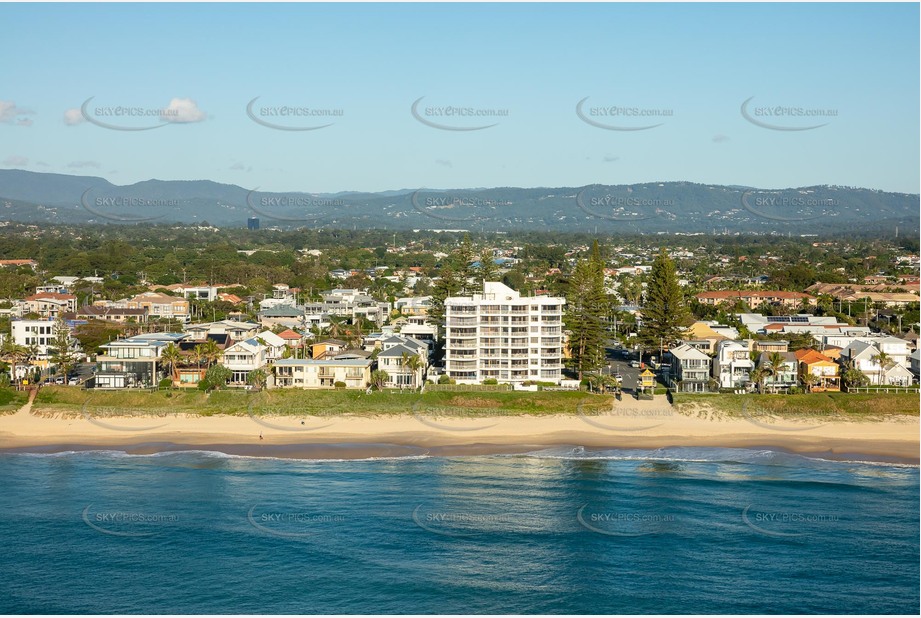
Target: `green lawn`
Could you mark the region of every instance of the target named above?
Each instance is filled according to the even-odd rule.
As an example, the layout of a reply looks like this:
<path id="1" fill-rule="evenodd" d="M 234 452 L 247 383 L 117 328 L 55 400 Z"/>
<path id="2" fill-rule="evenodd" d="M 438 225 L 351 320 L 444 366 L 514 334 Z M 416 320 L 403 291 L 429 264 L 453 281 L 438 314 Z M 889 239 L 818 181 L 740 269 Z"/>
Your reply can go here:
<path id="1" fill-rule="evenodd" d="M 7 414 L 13 414 L 27 402 L 28 398 L 28 391 L 17 391 L 11 388 L 0 388 L 0 415 Z"/>
<path id="2" fill-rule="evenodd" d="M 583 412 L 592 414 L 610 406 L 614 397 L 574 392 L 428 392 L 424 394 L 389 392 L 367 394 L 363 391 L 274 390 L 257 393 L 242 391 L 218 391 L 208 395 L 196 390 L 148 392 L 92 391 L 66 387 L 44 387 L 38 394 L 34 407 L 38 413 L 63 413 L 82 414 L 83 406 L 95 416 L 132 414 L 147 415 L 162 415 L 172 413 L 245 415 L 251 413 L 261 415 L 285 415 L 330 416 L 345 414 L 356 416 L 400 415 L 414 412 L 429 415 L 462 416 L 540 415 Z"/>
<path id="3" fill-rule="evenodd" d="M 767 414 L 779 417 L 800 418 L 819 417 L 844 420 L 869 420 L 891 416 L 919 416 L 919 397 L 915 394 L 884 394 L 813 393 L 796 395 L 712 394 L 673 393 L 675 408 L 682 413 L 696 413 L 704 406 L 710 406 L 719 415 L 729 417 L 741 417 Z"/>

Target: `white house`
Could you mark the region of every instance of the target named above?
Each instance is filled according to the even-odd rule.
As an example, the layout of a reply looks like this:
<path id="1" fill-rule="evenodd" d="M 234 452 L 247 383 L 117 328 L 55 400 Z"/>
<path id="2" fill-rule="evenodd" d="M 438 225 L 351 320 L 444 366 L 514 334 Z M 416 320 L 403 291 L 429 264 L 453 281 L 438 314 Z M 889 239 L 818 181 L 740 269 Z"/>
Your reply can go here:
<path id="1" fill-rule="evenodd" d="M 394 335 L 381 340 L 381 350 L 377 356 L 378 368 L 387 372 L 388 378 L 385 387 L 395 388 L 416 387 L 422 385 L 428 364 L 429 349 L 427 344 L 409 337 Z M 418 367 L 414 370 L 407 367 L 407 362 L 414 356 L 417 360 Z"/>
<path id="2" fill-rule="evenodd" d="M 330 389 L 335 388 L 336 382 L 344 383 L 347 388 L 367 388 L 370 384 L 370 377 L 372 361 L 368 359 L 325 359 L 321 360 L 307 359 L 284 359 L 274 362 L 275 378 L 275 387 L 280 388 Z"/>
<path id="3" fill-rule="evenodd" d="M 11 333 L 13 342 L 17 345 L 28 347 L 34 346 L 37 353 L 37 359 L 47 359 L 49 355 L 49 347 L 53 347 L 57 332 L 57 321 L 52 319 L 36 320 L 14 319 L 11 323 Z"/>
<path id="4" fill-rule="evenodd" d="M 287 343 L 285 339 L 269 330 L 266 330 L 255 335 L 254 338 L 264 345 L 266 349 L 265 357 L 267 362 L 271 362 L 278 359 L 281 359 L 287 347 Z"/>
<path id="5" fill-rule="evenodd" d="M 225 349 L 220 363 L 232 372 L 232 377 L 227 381 L 230 386 L 242 386 L 246 384 L 249 373 L 255 370 L 263 368 L 267 363 L 267 351 L 268 347 L 260 342 L 255 337 L 246 340 L 237 342 Z"/>
<path id="6" fill-rule="evenodd" d="M 672 358 L 670 376 L 677 389 L 682 392 L 702 392 L 708 390 L 708 383 L 710 378 L 711 360 L 709 356 L 700 350 L 685 343 L 669 349 Z"/>
<path id="7" fill-rule="evenodd" d="M 754 367 L 747 344 L 739 341 L 729 340 L 719 341 L 716 347 L 716 354 L 713 360 L 712 369 L 712 375 L 718 382 L 720 388 L 730 388 L 735 389 L 747 385 L 750 381 L 750 374 Z"/>
<path id="8" fill-rule="evenodd" d="M 889 358 L 889 362 L 885 366 L 881 366 L 879 359 L 880 350 L 877 346 L 865 341 L 855 341 L 841 350 L 839 360 L 844 365 L 850 364 L 869 378 L 870 384 L 879 385 L 902 385 L 911 383 L 913 376 L 906 366 L 908 362 L 908 354 L 892 354 L 884 352 Z M 885 343 L 884 348 L 898 353 L 899 349 L 894 342 L 906 343 L 894 337 L 884 338 Z"/>

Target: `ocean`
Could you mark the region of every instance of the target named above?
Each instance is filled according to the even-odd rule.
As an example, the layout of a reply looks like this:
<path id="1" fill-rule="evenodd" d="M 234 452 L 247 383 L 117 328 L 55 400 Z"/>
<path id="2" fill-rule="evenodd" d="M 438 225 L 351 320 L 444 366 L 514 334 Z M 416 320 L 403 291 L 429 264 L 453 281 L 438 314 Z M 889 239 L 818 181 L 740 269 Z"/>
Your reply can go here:
<path id="1" fill-rule="evenodd" d="M 418 456 L 356 460 L 305 460 L 233 456 L 204 450 L 135 455 L 101 451 L 0 455 L 0 529 L 0 613 L 305 613 L 629 613 L 919 613 L 919 468 L 908 465 L 851 460 L 836 461 L 769 450 L 714 448 L 668 448 L 651 451 L 565 448 L 515 454 L 455 457 Z"/>

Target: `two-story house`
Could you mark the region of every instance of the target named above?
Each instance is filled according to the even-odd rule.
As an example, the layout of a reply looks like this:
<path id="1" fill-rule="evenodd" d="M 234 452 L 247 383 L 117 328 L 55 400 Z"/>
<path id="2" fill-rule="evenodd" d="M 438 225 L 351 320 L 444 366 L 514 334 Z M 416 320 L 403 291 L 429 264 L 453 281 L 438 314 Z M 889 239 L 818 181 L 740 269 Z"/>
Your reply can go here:
<path id="1" fill-rule="evenodd" d="M 684 343 L 670 349 L 671 359 L 670 378 L 674 387 L 681 392 L 704 392 L 708 390 L 708 383 L 710 379 L 711 365 L 711 360 L 709 356 L 699 349 L 686 343 Z"/>
<path id="2" fill-rule="evenodd" d="M 226 348 L 219 362 L 233 373 L 228 381 L 228 386 L 245 386 L 250 372 L 264 368 L 268 361 L 267 357 L 268 347 L 255 337 L 243 341 L 237 342 Z"/>
<path id="3" fill-rule="evenodd" d="M 801 383 L 812 392 L 839 391 L 840 387 L 839 365 L 827 356 L 813 349 L 803 349 L 793 352 L 798 362 L 798 377 Z M 807 376 L 809 375 L 813 376 L 810 380 Z"/>
<path id="4" fill-rule="evenodd" d="M 336 359 L 332 358 L 319 360 L 311 359 L 294 359 L 290 358 L 274 362 L 275 380 L 275 387 L 282 388 L 328 389 L 335 388 L 337 381 L 344 384 L 347 389 L 367 388 L 370 384 L 371 367 L 374 362 L 369 359 Z"/>
<path id="5" fill-rule="evenodd" d="M 388 373 L 388 379 L 384 386 L 391 388 L 417 387 L 422 384 L 428 365 L 429 348 L 427 344 L 409 337 L 394 335 L 381 341 L 381 350 L 377 355 L 378 368 Z"/>
<path id="6" fill-rule="evenodd" d="M 757 366 L 765 372 L 763 384 L 767 392 L 773 392 L 785 391 L 798 384 L 798 368 L 796 356 L 790 352 L 761 352 L 757 360 Z M 771 358 L 772 354 L 778 354 L 781 362 L 778 367 L 772 367 Z"/>
<path id="7" fill-rule="evenodd" d="M 187 336 L 183 333 L 151 333 L 113 341 L 100 347 L 105 351 L 97 356 L 97 370 L 93 383 L 94 388 L 115 388 L 148 387 L 156 386 L 163 375 L 161 356 L 163 349 L 171 343 L 177 344 Z"/>

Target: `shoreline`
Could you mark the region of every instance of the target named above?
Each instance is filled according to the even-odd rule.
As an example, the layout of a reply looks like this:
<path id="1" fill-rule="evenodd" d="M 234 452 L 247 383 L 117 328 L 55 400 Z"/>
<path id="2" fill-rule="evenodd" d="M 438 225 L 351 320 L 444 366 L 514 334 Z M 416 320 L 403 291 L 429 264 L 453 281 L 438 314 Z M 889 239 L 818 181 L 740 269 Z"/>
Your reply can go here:
<path id="1" fill-rule="evenodd" d="M 670 444 L 634 442 L 628 445 L 542 444 L 503 445 L 488 443 L 423 447 L 405 444 L 378 442 L 323 442 L 272 444 L 215 443 L 199 444 L 192 442 L 143 442 L 100 444 L 65 443 L 9 447 L 0 447 L 0 454 L 17 454 L 50 455 L 98 452 L 120 453 L 131 456 L 142 456 L 196 452 L 215 453 L 234 457 L 284 459 L 308 461 L 331 461 L 391 459 L 479 457 L 501 455 L 534 455 L 542 451 L 553 449 L 583 450 L 580 457 L 591 461 L 593 453 L 603 457 L 606 449 L 643 452 L 676 448 L 717 448 L 771 451 L 830 461 L 851 462 L 919 467 L 919 459 L 893 453 L 903 451 L 887 449 L 884 445 L 872 445 L 849 443 L 823 450 L 809 450 L 816 445 L 810 443 L 782 445 L 758 443 L 753 442 L 728 444 L 720 441 L 691 444 L 678 443 Z M 566 459 L 566 453 L 555 455 Z"/>
<path id="2" fill-rule="evenodd" d="M 32 399 L 16 413 L 0 417 L 0 453 L 41 453 L 87 450 L 114 450 L 136 455 L 179 450 L 209 450 L 232 455 L 316 459 L 365 459 L 370 457 L 453 456 L 527 453 L 550 448 L 581 447 L 588 449 L 656 449 L 674 447 L 709 447 L 769 449 L 828 459 L 869 458 L 875 461 L 919 465 L 919 417 L 901 416 L 856 422 L 822 422 L 818 419 L 715 418 L 708 414 L 682 415 L 661 401 L 634 402 L 628 415 L 613 412 L 595 416 L 568 414 L 540 416 L 482 416 L 474 418 L 412 414 L 367 417 L 346 415 L 326 417 L 266 416 L 200 416 L 178 413 L 156 416 L 108 416 L 96 419 L 86 414 L 69 418 L 61 414 L 46 416 L 32 414 Z"/>

